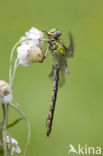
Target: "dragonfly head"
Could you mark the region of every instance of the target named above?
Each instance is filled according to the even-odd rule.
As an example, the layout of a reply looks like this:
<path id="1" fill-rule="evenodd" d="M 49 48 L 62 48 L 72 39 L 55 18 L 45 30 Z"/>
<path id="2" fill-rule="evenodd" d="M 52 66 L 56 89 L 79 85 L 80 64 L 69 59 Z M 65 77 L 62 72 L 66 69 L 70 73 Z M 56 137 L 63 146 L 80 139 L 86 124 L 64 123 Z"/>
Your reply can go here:
<path id="1" fill-rule="evenodd" d="M 52 29 L 48 32 L 47 31 L 47 36 L 52 39 L 56 39 L 61 36 L 61 32 L 54 28 Z"/>

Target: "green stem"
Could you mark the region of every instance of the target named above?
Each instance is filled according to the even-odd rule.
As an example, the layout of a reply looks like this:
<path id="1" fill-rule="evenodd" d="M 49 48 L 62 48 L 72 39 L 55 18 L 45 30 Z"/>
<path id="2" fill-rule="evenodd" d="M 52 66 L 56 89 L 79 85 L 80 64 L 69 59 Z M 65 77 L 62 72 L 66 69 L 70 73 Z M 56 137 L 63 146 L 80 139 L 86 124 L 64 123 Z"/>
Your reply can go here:
<path id="1" fill-rule="evenodd" d="M 20 113 L 20 114 L 24 119 L 27 125 L 28 129 L 28 136 L 26 145 L 24 153 L 24 156 L 25 156 L 29 145 L 31 133 L 30 126 L 29 122 L 25 115 L 19 107 L 11 103 L 9 105 L 19 113 Z"/>
<path id="2" fill-rule="evenodd" d="M 10 83 L 10 87 L 12 87 L 13 83 L 13 82 L 15 78 L 16 71 L 19 66 L 18 57 L 15 61 L 14 65 L 14 69 L 12 75 Z"/>
<path id="3" fill-rule="evenodd" d="M 6 126 L 7 128 L 8 114 L 8 103 L 7 105 L 3 104 L 2 103 L 3 114 L 4 118 L 3 119 L 3 127 L 2 131 L 3 143 L 3 155 L 6 156 L 7 156 L 7 146 L 6 141 L 7 131 Z"/>
<path id="4" fill-rule="evenodd" d="M 9 71 L 9 83 L 11 83 L 12 75 L 12 67 L 13 61 L 14 63 L 13 57 L 15 50 L 19 44 L 23 42 L 23 41 L 30 40 L 32 39 L 28 38 L 26 39 L 25 39 L 16 43 L 12 49 L 10 56 L 10 60 Z"/>

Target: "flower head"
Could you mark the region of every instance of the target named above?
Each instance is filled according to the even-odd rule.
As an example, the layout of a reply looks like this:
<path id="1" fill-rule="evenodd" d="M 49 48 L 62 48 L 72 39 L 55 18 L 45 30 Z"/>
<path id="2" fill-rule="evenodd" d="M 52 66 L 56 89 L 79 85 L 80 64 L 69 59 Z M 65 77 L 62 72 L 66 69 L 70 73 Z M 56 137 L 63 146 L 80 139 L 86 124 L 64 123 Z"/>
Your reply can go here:
<path id="1" fill-rule="evenodd" d="M 5 103 L 3 104 L 11 103 L 12 99 L 12 91 L 8 83 L 2 80 L 0 80 L 0 104 Z"/>
<path id="2" fill-rule="evenodd" d="M 32 63 L 36 62 L 41 61 L 41 60 L 43 56 L 42 52 L 40 48 L 36 46 L 33 46 L 30 50 L 27 56 L 28 61 Z"/>
<path id="3" fill-rule="evenodd" d="M 40 46 L 44 43 L 42 41 L 43 40 L 43 32 L 39 31 L 38 29 L 33 27 L 29 30 L 29 32 L 25 32 L 25 36 L 23 36 L 20 39 L 21 42 L 22 40 L 26 40 L 26 41 L 24 41 L 21 44 L 27 44 L 33 46 L 33 45 Z M 27 40 L 26 40 L 27 39 Z"/>
<path id="4" fill-rule="evenodd" d="M 24 66 L 27 66 L 32 63 L 37 62 L 39 62 L 42 58 L 43 54 L 42 56 L 42 49 L 41 51 L 40 47 L 43 43 L 43 33 L 37 29 L 33 27 L 28 31 L 30 32 L 26 32 L 25 35 L 26 36 L 21 37 L 20 41 L 22 41 L 20 46 L 17 49 L 17 53 L 19 61 L 19 65 L 20 64 Z M 24 41 L 22 40 L 26 40 Z"/>
<path id="5" fill-rule="evenodd" d="M 43 38 L 43 33 L 36 28 L 32 27 L 29 31 L 30 32 L 26 32 L 25 35 L 29 38 L 34 39 L 38 39 Z"/>
<path id="6" fill-rule="evenodd" d="M 18 145 L 17 139 L 16 141 L 14 138 L 9 138 L 11 137 L 7 136 L 6 139 L 8 149 L 11 153 L 12 156 L 14 152 L 20 153 L 21 151 L 20 147 Z"/>
<path id="7" fill-rule="evenodd" d="M 17 139 L 16 141 L 14 138 L 13 138 L 9 136 L 6 136 L 6 142 L 8 153 L 11 153 L 12 156 L 14 153 L 14 152 L 19 153 L 21 152 L 21 150 L 19 146 L 18 145 Z M 2 151 L 3 148 L 3 145 L 0 141 L 0 145 Z"/>
<path id="8" fill-rule="evenodd" d="M 28 66 L 30 64 L 35 62 L 39 62 L 42 58 L 43 55 L 41 49 L 37 46 L 33 45 L 35 46 L 30 47 L 29 45 L 25 44 L 21 45 L 21 46 L 17 48 L 18 57 L 19 61 L 19 65 L 20 64 L 24 66 Z"/>

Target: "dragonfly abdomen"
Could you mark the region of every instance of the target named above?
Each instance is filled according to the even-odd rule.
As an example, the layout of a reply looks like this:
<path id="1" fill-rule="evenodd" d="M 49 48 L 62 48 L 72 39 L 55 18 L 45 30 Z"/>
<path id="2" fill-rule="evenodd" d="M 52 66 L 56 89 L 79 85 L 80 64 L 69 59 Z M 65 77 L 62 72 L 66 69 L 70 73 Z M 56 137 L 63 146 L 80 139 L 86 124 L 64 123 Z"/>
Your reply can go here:
<path id="1" fill-rule="evenodd" d="M 59 69 L 54 67 L 53 68 L 54 76 L 53 89 L 52 98 L 49 112 L 48 117 L 46 122 L 47 130 L 47 135 L 48 137 L 51 131 L 52 124 L 54 113 L 56 101 L 58 88 L 59 72 Z"/>

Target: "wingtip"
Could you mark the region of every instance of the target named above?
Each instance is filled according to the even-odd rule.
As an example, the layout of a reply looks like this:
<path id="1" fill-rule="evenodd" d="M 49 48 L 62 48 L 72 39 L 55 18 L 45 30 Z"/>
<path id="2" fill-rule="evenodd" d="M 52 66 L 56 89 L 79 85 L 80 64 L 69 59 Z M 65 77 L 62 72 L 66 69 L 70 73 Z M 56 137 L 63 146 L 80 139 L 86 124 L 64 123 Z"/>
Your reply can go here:
<path id="1" fill-rule="evenodd" d="M 72 58 L 74 55 L 74 40 L 73 35 L 69 32 L 70 44 L 70 46 L 72 50 L 72 56 L 73 54 Z"/>

